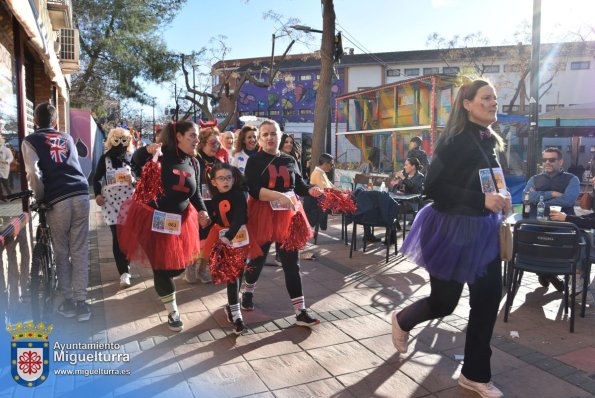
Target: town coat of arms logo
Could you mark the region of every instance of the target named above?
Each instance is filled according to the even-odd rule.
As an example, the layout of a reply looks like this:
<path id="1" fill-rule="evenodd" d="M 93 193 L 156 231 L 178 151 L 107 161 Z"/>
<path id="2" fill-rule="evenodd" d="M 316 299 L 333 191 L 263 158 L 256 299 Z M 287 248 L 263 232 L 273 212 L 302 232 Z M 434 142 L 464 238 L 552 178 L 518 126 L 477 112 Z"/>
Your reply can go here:
<path id="1" fill-rule="evenodd" d="M 28 387 L 34 387 L 39 385 L 47 379 L 49 372 L 49 363 L 50 359 L 49 348 L 49 336 L 53 329 L 53 325 L 46 325 L 41 322 L 36 325 L 31 321 L 24 324 L 20 322 L 14 325 L 8 325 L 7 330 L 12 335 L 11 342 L 11 372 L 13 380 L 19 384 Z"/>

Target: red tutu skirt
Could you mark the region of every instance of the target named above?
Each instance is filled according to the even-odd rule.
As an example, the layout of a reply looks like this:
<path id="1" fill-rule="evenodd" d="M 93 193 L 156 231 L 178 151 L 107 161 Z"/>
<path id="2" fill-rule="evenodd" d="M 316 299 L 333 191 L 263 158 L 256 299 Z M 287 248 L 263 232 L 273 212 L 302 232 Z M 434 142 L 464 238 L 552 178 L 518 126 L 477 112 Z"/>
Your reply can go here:
<path id="1" fill-rule="evenodd" d="M 152 231 L 152 224 L 154 209 L 145 204 L 129 199 L 122 204 L 118 217 L 117 231 L 120 248 L 129 260 L 145 265 L 149 265 L 155 270 L 176 270 L 183 269 L 194 262 L 198 257 L 200 250 L 198 215 L 194 207 L 190 204 L 182 214 L 181 231 L 180 235 L 166 234 Z"/>
<path id="2" fill-rule="evenodd" d="M 307 228 L 310 233 L 308 240 L 312 235 L 311 227 L 308 222 L 302 206 L 298 205 L 297 211 L 291 210 L 273 210 L 269 202 L 257 200 L 251 197 L 248 202 L 248 220 L 247 227 L 250 238 L 250 258 L 253 259 L 264 255 L 261 248 L 265 243 L 272 242 L 283 243 L 288 237 L 289 229 L 292 218 L 296 212 L 301 212 L 304 218 Z"/>

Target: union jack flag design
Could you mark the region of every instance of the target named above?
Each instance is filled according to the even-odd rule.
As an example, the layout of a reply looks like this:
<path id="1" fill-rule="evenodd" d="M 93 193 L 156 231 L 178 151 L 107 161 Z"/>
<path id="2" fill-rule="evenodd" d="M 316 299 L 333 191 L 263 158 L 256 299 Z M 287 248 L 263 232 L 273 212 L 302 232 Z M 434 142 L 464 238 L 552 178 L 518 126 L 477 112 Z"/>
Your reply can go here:
<path id="1" fill-rule="evenodd" d="M 50 156 L 53 161 L 57 163 L 61 163 L 65 161 L 68 157 L 69 152 L 67 146 L 67 140 L 59 134 L 47 134 L 46 142 L 49 146 Z"/>

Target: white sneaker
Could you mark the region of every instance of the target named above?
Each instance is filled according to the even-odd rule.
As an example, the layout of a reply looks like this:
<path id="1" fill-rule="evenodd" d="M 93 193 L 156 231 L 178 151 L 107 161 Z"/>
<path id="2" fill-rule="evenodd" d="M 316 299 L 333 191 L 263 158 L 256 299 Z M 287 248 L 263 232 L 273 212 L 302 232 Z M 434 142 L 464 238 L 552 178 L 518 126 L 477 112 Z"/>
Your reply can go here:
<path id="1" fill-rule="evenodd" d="M 131 286 L 131 275 L 128 273 L 123 273 L 120 277 L 120 287 L 123 289 L 127 288 Z"/>
<path id="2" fill-rule="evenodd" d="M 462 374 L 461 374 L 458 380 L 458 384 L 462 387 L 476 392 L 483 398 L 501 398 L 505 395 L 491 382 L 485 383 L 475 382 L 468 379 Z"/>
<path id="3" fill-rule="evenodd" d="M 188 265 L 185 270 L 183 279 L 188 283 L 191 284 L 196 284 L 197 282 L 197 269 L 196 265 Z"/>
<path id="4" fill-rule="evenodd" d="M 201 271 L 199 270 L 197 273 L 197 278 L 200 282 L 204 284 L 208 284 L 212 283 L 212 278 L 210 274 L 208 269 L 205 269 Z"/>
<path id="5" fill-rule="evenodd" d="M 168 316 L 168 326 L 170 330 L 177 332 L 179 332 L 183 330 L 183 322 L 181 321 L 179 312 L 175 311 L 172 311 Z"/>
<path id="6" fill-rule="evenodd" d="M 394 311 L 392 315 L 392 338 L 393 344 L 399 353 L 406 353 L 408 349 L 409 332 L 406 332 L 402 330 L 398 323 L 397 316 L 397 311 Z"/>

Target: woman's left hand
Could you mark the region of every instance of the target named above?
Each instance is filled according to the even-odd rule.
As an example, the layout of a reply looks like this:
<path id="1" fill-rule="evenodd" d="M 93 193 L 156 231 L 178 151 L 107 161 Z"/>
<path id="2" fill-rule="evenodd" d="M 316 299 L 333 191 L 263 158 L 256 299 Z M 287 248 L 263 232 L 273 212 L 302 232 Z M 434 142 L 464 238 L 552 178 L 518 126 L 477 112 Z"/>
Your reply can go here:
<path id="1" fill-rule="evenodd" d="M 321 188 L 317 187 L 313 187 L 308 190 L 309 195 L 315 198 L 317 198 L 323 194 L 323 190 Z"/>
<path id="2" fill-rule="evenodd" d="M 199 225 L 203 228 L 207 227 L 211 222 L 211 220 L 207 212 L 203 210 L 198 213 L 199 223 Z"/>

